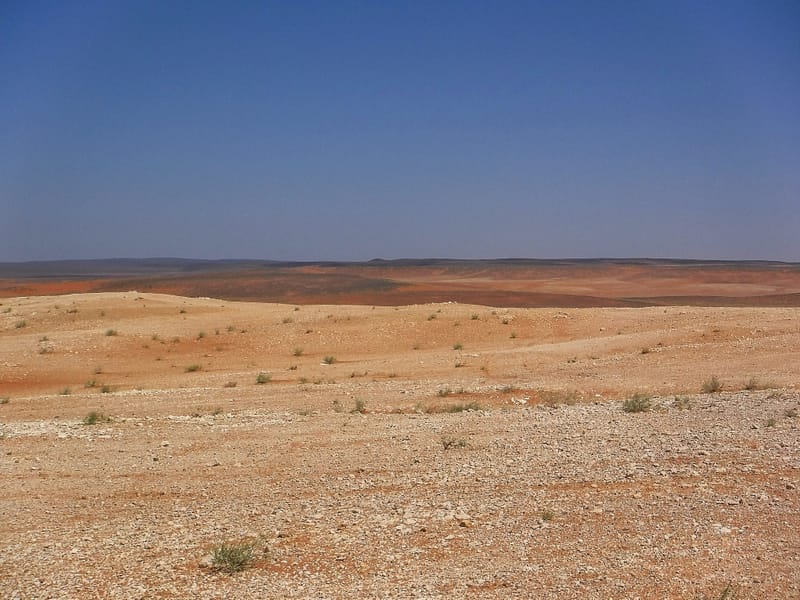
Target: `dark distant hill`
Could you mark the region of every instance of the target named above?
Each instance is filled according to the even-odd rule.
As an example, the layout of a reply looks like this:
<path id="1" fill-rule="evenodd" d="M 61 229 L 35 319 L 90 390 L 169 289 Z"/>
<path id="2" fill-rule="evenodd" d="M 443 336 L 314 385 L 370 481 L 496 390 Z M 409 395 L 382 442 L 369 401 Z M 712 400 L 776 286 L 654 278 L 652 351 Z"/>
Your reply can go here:
<path id="1" fill-rule="evenodd" d="M 731 261 L 599 258 L 595 259 L 376 259 L 365 262 L 315 261 L 294 262 L 261 260 L 206 260 L 171 258 L 44 261 L 0 264 L 0 297 L 134 290 L 190 296 L 205 296 L 236 300 L 316 304 L 367 304 L 394 305 L 449 301 L 489 305 L 526 307 L 545 306 L 567 307 L 668 305 L 800 306 L 800 264 L 768 261 Z"/>

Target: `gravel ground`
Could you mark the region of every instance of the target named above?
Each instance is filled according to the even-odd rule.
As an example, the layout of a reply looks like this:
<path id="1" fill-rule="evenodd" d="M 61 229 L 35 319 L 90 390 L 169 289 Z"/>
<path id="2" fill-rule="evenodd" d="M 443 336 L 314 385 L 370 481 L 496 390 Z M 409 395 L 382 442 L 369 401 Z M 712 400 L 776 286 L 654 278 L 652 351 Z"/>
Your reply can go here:
<path id="1" fill-rule="evenodd" d="M 691 396 L 684 409 L 671 396 L 657 399 L 649 412 L 625 413 L 619 400 L 545 405 L 511 399 L 489 410 L 428 414 L 413 411 L 361 413 L 256 407 L 180 415 L 130 416 L 86 426 L 77 418 L 17 420 L 0 424 L 2 455 L 0 462 L 0 598 L 39 598 L 720 598 L 729 583 L 738 598 L 800 598 L 800 392 L 784 389 Z M 211 568 L 211 548 L 226 541 L 252 542 L 255 558 L 246 570 L 230 575 Z M 191 390 L 151 391 L 147 402 L 179 403 Z"/>

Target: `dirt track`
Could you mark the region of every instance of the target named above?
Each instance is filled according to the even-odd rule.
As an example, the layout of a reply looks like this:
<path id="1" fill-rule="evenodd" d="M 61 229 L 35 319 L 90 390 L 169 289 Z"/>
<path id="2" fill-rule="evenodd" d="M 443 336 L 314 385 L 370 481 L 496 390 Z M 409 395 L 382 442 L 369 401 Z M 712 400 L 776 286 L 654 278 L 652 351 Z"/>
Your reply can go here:
<path id="1" fill-rule="evenodd" d="M 0 596 L 26 598 L 149 597 L 718 598 L 730 581 L 741 598 L 786 598 L 800 596 L 800 439 L 799 433 L 800 308 L 669 308 L 513 309 L 451 304 L 394 307 L 266 305 L 132 292 L 4 299 L 0 308 L 0 386 L 2 431 Z M 210 548 L 224 540 L 252 538 L 268 550 L 246 571 L 228 577 L 202 565 Z M 623 413 L 620 401 L 636 391 L 655 396 L 649 413 Z M 84 426 L 81 421 L 92 410 L 112 417 L 112 422 Z M 723 383 L 722 393 L 698 394 L 713 375 Z"/>

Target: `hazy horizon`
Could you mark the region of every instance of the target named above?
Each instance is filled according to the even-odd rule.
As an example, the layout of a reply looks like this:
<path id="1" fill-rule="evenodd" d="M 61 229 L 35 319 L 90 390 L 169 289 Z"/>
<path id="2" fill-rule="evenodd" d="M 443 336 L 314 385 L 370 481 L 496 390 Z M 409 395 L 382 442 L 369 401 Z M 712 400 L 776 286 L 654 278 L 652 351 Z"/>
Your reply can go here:
<path id="1" fill-rule="evenodd" d="M 76 259 L 173 257 L 286 261 L 366 261 L 372 259 L 594 258 L 800 261 L 800 4 L 793 2 L 544 2 L 338 3 L 145 3 L 124 0 L 81 4 L 8 2 L 0 7 L 0 262 Z"/>

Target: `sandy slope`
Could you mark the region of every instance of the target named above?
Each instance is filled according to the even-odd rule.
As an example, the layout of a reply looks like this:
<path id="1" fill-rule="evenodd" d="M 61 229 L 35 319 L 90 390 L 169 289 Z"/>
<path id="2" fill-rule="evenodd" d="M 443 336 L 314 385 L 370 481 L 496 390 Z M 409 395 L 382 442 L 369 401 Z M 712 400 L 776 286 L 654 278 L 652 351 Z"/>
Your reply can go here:
<path id="1" fill-rule="evenodd" d="M 773 598 L 800 596 L 799 438 L 800 308 L 689 308 L 495 309 L 453 303 L 400 307 L 268 305 L 131 292 L 4 299 L 0 308 L 0 398 L 2 443 L 0 597 L 135 597 L 436 597 L 713 598 L 731 581 L 742 597 Z M 261 537 L 269 552 L 243 573 L 228 577 L 200 565 L 211 547 L 226 539 Z M 635 391 L 655 394 L 655 411 L 624 414 L 619 400 Z M 713 374 L 725 385 L 721 394 L 697 395 Z M 484 410 L 455 413 L 435 412 L 443 407 L 475 402 Z M 80 422 L 92 410 L 114 419 L 91 427 Z M 676 407 L 674 395 L 691 395 L 689 410 Z M 358 400 L 365 402 L 365 414 L 350 412 Z M 269 383 L 256 384 L 259 372 L 269 373 Z"/>

